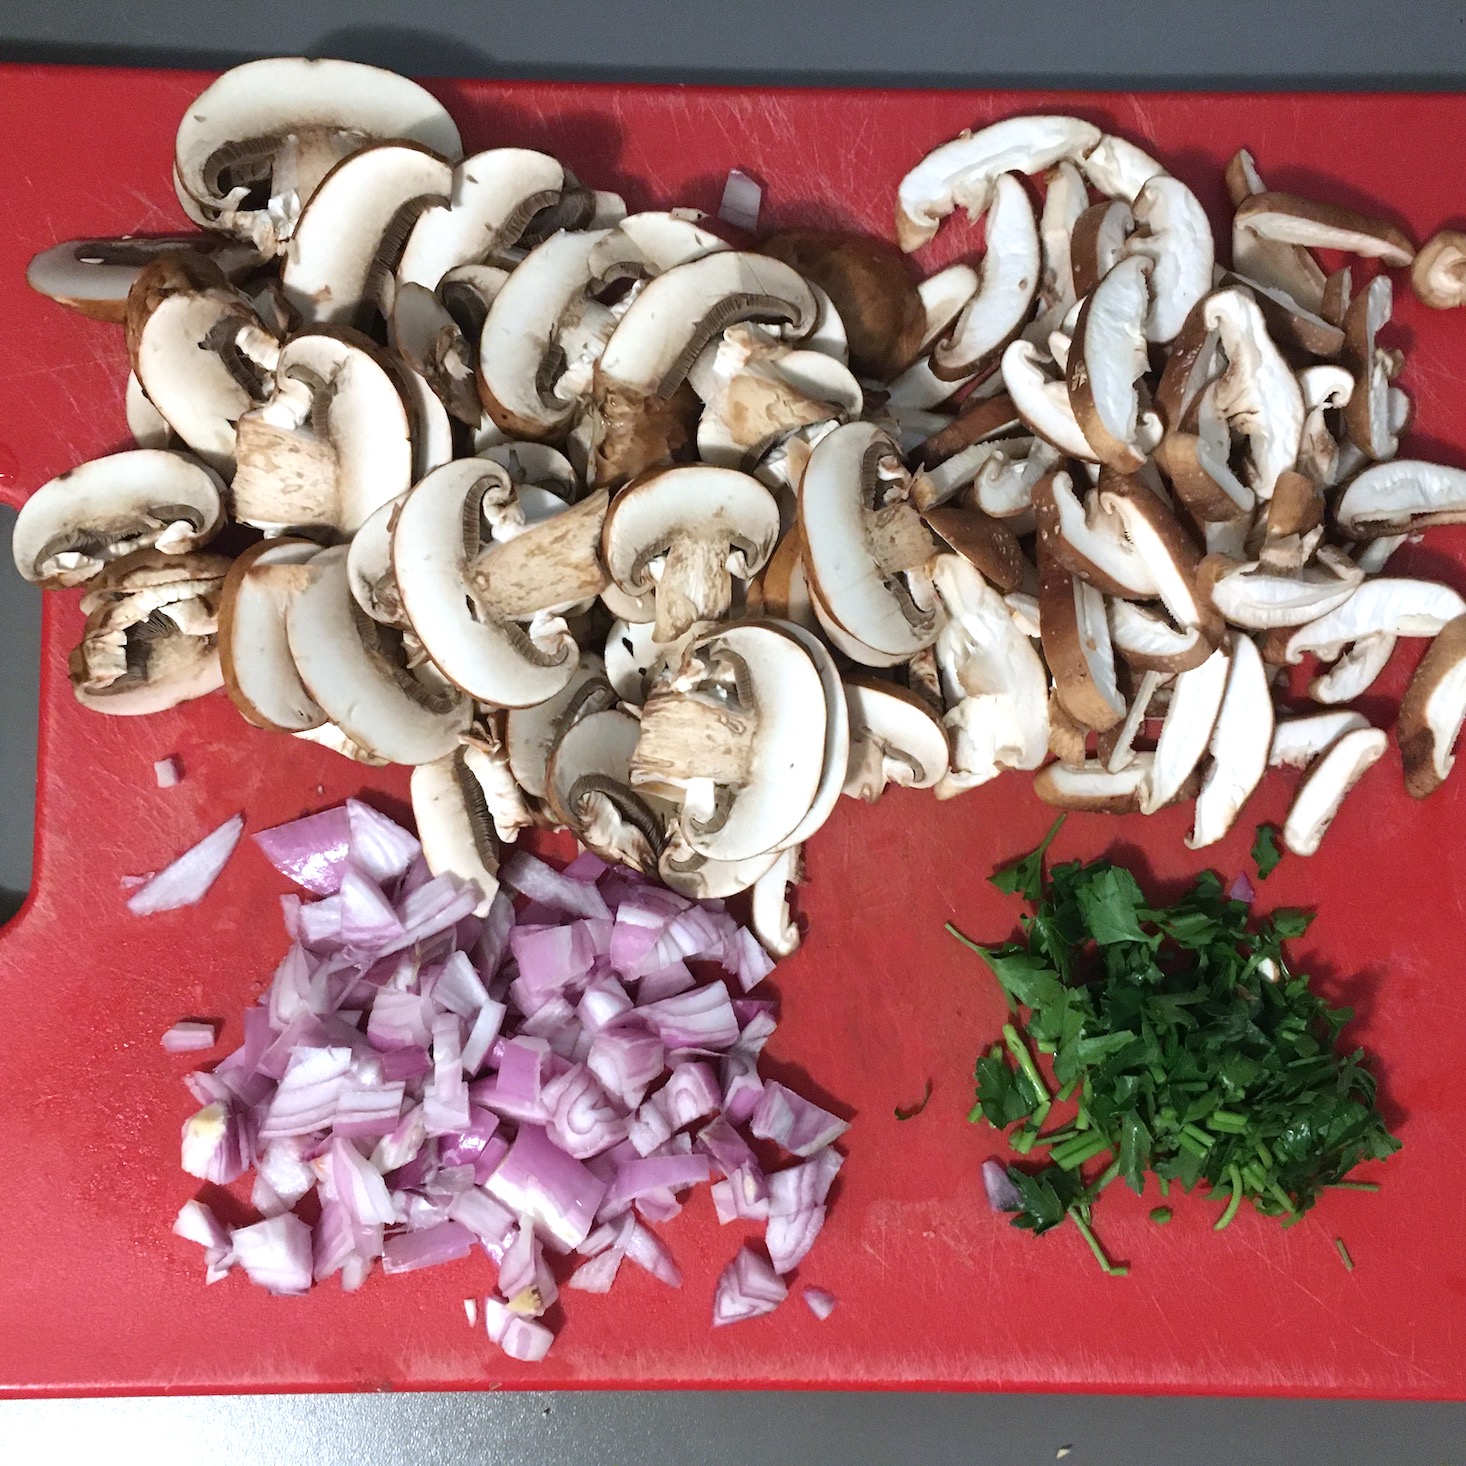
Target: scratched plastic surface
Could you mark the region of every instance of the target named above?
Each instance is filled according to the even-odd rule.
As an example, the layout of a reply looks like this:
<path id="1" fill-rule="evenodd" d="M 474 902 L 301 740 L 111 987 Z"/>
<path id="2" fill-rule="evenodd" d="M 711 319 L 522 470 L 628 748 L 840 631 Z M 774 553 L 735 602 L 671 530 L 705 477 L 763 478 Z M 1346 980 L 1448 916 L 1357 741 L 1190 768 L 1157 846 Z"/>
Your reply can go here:
<path id="1" fill-rule="evenodd" d="M 1020 775 L 947 804 L 898 790 L 872 809 L 845 801 L 808 850 L 807 945 L 775 974 L 784 1013 L 771 1061 L 854 1118 L 831 1218 L 787 1305 L 768 1319 L 711 1331 L 712 1284 L 743 1238 L 717 1226 L 705 1193 L 662 1230 L 687 1277 L 680 1292 L 627 1268 L 609 1297 L 575 1296 L 550 1359 L 536 1369 L 509 1362 L 466 1325 L 459 1301 L 493 1284 L 483 1256 L 430 1272 L 279 1301 L 235 1277 L 206 1289 L 197 1248 L 169 1236 L 173 1213 L 195 1190 L 176 1164 L 187 1058 L 164 1055 L 157 1038 L 180 1015 L 220 1017 L 226 1046 L 286 945 L 274 898 L 285 886 L 246 841 L 201 907 L 139 921 L 125 913 L 118 878 L 154 869 L 237 810 L 254 831 L 367 788 L 388 811 L 403 812 L 406 781 L 245 726 L 221 695 L 151 720 L 103 719 L 73 704 L 63 670 L 81 621 L 73 593 L 48 596 L 43 655 L 39 831 L 34 898 L 0 940 L 0 1390 L 37 1393 L 528 1386 L 828 1386 L 1466 1396 L 1466 1099 L 1458 1077 L 1466 1004 L 1460 970 L 1466 915 L 1456 889 L 1466 778 L 1419 806 L 1405 796 L 1393 750 L 1355 792 L 1315 860 L 1288 859 L 1263 889 L 1263 903 L 1315 905 L 1320 919 L 1296 955 L 1331 995 L 1358 1005 L 1354 1036 L 1377 1053 L 1387 1109 L 1406 1143 L 1374 1194 L 1336 1193 L 1292 1231 L 1244 1211 L 1224 1234 L 1212 1232 L 1217 1205 L 1182 1197 L 1168 1229 L 1145 1220 L 1156 1199 L 1110 1188 L 1099 1211 L 1099 1231 L 1131 1276 L 1106 1279 L 1069 1228 L 1036 1241 L 987 1210 L 977 1172 L 995 1137 L 966 1123 L 972 1059 L 1004 1014 L 990 975 L 941 931 L 949 918 L 986 940 L 1008 934 L 1017 908 L 984 883 L 995 862 L 1031 847 L 1049 822 Z M 727 169 L 738 165 L 763 182 L 768 225 L 820 224 L 887 232 L 896 179 L 925 149 L 966 127 L 1026 108 L 1075 109 L 1153 148 L 1222 216 L 1221 162 L 1248 143 L 1270 182 L 1393 210 L 1422 239 L 1460 202 L 1449 167 L 1466 144 L 1466 97 L 1144 96 L 647 89 L 434 82 L 473 149 L 508 143 L 552 149 L 586 182 L 623 191 L 632 207 L 674 202 L 715 210 Z M 0 68 L 0 321 L 0 489 L 14 499 L 78 460 L 125 445 L 121 335 L 31 296 L 21 278 L 31 252 L 69 236 L 178 227 L 168 175 L 175 124 L 206 78 L 190 75 Z M 1146 821 L 1072 817 L 1053 851 L 1059 858 L 1117 852 L 1163 891 L 1206 865 L 1241 869 L 1256 819 L 1281 819 L 1294 777 L 1273 776 L 1247 811 L 1247 825 L 1204 856 L 1185 851 L 1183 810 Z M 1403 293 L 1392 340 L 1408 347 L 1418 449 L 1463 462 L 1466 316 L 1424 312 Z M 1466 588 L 1461 531 L 1436 531 L 1405 563 Z M 1366 706 L 1385 721 L 1421 648 L 1407 643 Z M 921 263 L 931 267 L 974 249 L 973 232 L 953 222 Z M 830 1289 L 842 1302 L 829 1322 L 817 1322 L 796 1295 L 802 1283 Z M 186 772 L 178 789 L 157 791 L 150 764 L 174 753 Z M 934 1096 L 916 1120 L 892 1118 L 931 1078 Z M 1341 1268 L 1333 1238 L 1345 1238 L 1357 1270 Z"/>

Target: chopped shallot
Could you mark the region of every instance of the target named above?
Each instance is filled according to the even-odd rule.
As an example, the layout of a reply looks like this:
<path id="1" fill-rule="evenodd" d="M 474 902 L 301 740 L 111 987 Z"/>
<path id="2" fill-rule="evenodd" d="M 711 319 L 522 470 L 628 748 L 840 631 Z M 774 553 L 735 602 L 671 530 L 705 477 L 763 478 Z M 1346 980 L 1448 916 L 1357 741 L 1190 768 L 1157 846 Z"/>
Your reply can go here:
<path id="1" fill-rule="evenodd" d="M 161 1046 L 170 1053 L 198 1052 L 213 1048 L 217 1041 L 217 1025 L 211 1022 L 185 1020 L 174 1024 L 161 1036 Z"/>
<path id="2" fill-rule="evenodd" d="M 128 908 L 136 915 L 148 915 L 197 904 L 210 889 L 230 858 L 243 830 L 244 818 L 242 814 L 230 819 L 155 875 L 127 900 Z"/>
<path id="3" fill-rule="evenodd" d="M 180 764 L 175 755 L 154 762 L 153 766 L 158 789 L 167 789 L 175 787 L 181 782 L 182 775 Z"/>
<path id="4" fill-rule="evenodd" d="M 823 1289 L 806 1286 L 802 1291 L 804 1301 L 816 1318 L 822 1321 L 827 1320 L 839 1302 L 834 1295 Z"/>
<path id="5" fill-rule="evenodd" d="M 718 213 L 720 219 L 737 228 L 753 233 L 757 232 L 762 196 L 761 186 L 752 178 L 737 168 L 728 174 Z"/>

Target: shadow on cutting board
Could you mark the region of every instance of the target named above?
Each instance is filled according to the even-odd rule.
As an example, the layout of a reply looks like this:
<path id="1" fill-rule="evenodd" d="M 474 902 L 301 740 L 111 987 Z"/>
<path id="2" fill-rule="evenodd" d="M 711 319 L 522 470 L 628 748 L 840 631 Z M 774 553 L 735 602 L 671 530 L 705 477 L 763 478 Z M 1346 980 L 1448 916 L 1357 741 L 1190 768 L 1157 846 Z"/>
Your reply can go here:
<path id="1" fill-rule="evenodd" d="M 22 905 L 31 881 L 35 801 L 40 628 L 40 594 L 16 572 L 9 547 L 15 516 L 11 509 L 0 510 L 0 925 L 9 920 Z"/>

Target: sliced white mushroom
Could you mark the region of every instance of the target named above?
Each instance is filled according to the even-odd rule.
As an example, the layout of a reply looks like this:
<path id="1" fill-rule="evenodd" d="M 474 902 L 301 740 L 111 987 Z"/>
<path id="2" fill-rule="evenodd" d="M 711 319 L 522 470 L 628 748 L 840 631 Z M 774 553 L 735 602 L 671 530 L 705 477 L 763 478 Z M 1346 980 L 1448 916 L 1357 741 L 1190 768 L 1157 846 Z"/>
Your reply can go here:
<path id="1" fill-rule="evenodd" d="M 88 461 L 47 482 L 33 492 L 20 511 L 12 534 L 12 552 L 19 574 L 32 583 L 58 588 L 83 584 L 110 563 L 141 549 L 156 549 L 165 554 L 185 554 L 210 542 L 224 524 L 221 481 L 211 469 L 186 455 L 157 449 L 136 449 Z"/>
<path id="2" fill-rule="evenodd" d="M 463 746 L 440 759 L 414 767 L 409 783 L 414 822 L 428 868 L 435 876 L 449 873 L 478 885 L 482 897 L 473 914 L 485 916 L 498 891 L 499 848 L 475 764 L 482 755 L 477 748 Z"/>
<path id="3" fill-rule="evenodd" d="M 317 727 L 294 732 L 290 736 L 328 750 L 363 766 L 378 768 L 387 766 L 391 761 L 363 747 L 333 723 L 327 722 Z"/>
<path id="4" fill-rule="evenodd" d="M 1214 554 L 1204 561 L 1199 576 L 1215 609 L 1232 625 L 1258 630 L 1306 625 L 1344 605 L 1357 593 L 1365 576 L 1346 556 L 1324 549 L 1314 563 L 1295 573 L 1269 571 L 1258 562 L 1235 562 Z"/>
<path id="5" fill-rule="evenodd" d="M 1346 709 L 1278 719 L 1275 725 L 1269 755 L 1269 767 L 1304 768 L 1348 732 L 1370 727 L 1363 715 L 1351 709 Z"/>
<path id="6" fill-rule="evenodd" d="M 918 282 L 917 291 L 925 312 L 926 320 L 921 349 L 928 352 L 946 334 L 978 289 L 982 280 L 978 271 L 968 264 L 958 263 L 946 267 Z"/>
<path id="7" fill-rule="evenodd" d="M 801 846 L 821 828 L 838 803 L 849 769 L 851 737 L 847 698 L 839 670 L 827 646 L 817 634 L 791 622 L 769 620 L 766 624 L 777 628 L 803 648 L 818 672 L 826 700 L 825 740 L 821 777 L 809 809 L 790 835 L 781 840 L 781 847 Z"/>
<path id="8" fill-rule="evenodd" d="M 621 702 L 635 707 L 642 704 L 655 678 L 666 665 L 679 665 L 683 648 L 682 639 L 666 645 L 655 639 L 653 622 L 631 623 L 619 619 L 612 624 L 606 640 L 605 675 Z"/>
<path id="9" fill-rule="evenodd" d="M 1035 776 L 1033 788 L 1040 800 L 1052 806 L 1071 810 L 1115 814 L 1138 813 L 1152 773 L 1154 757 L 1150 752 L 1140 752 L 1123 769 L 1111 770 L 1097 760 L 1076 765 L 1060 762 L 1049 764 Z"/>
<path id="10" fill-rule="evenodd" d="M 1125 253 L 1143 255 L 1154 262 L 1150 280 L 1151 303 L 1144 327 L 1148 341 L 1170 343 L 1180 332 L 1191 310 L 1212 288 L 1214 249 L 1209 220 L 1193 192 L 1179 180 L 1160 172 L 1145 182 L 1130 204 L 1137 228 L 1126 241 Z"/>
<path id="11" fill-rule="evenodd" d="M 1085 461 L 1097 461 L 1097 456 L 1075 416 L 1066 379 L 1049 377 L 1044 369 L 1040 352 L 1032 343 L 1021 339 L 1011 343 L 1004 353 L 1001 366 L 1002 381 L 1018 412 L 1030 429 L 1063 454 Z"/>
<path id="12" fill-rule="evenodd" d="M 726 242 L 699 224 L 706 216 L 692 210 L 644 211 L 624 217 L 593 253 L 591 263 L 594 279 L 607 284 L 615 279 L 655 277 L 680 264 L 730 247 Z"/>
<path id="13" fill-rule="evenodd" d="M 1190 849 L 1200 849 L 1222 839 L 1234 824 L 1242 808 L 1265 774 L 1272 742 L 1274 717 L 1268 674 L 1250 636 L 1235 632 L 1230 639 L 1231 661 L 1226 687 L 1209 743 L 1211 761 L 1197 797 L 1193 830 L 1185 842 Z"/>
<path id="14" fill-rule="evenodd" d="M 1466 522 L 1466 470 L 1410 459 L 1397 459 L 1367 467 L 1349 482 L 1337 501 L 1335 516 L 1340 532 L 1353 539 L 1373 539 L 1410 533 L 1431 525 Z"/>
<path id="15" fill-rule="evenodd" d="M 1314 248 L 1336 250 L 1366 258 L 1378 258 L 1388 267 L 1409 267 L 1415 255 L 1414 245 L 1398 228 L 1384 221 L 1335 204 L 1325 203 L 1277 190 L 1255 193 L 1238 205 L 1235 215 L 1237 227 L 1277 242 Z"/>
<path id="16" fill-rule="evenodd" d="M 1387 665 L 1395 649 L 1396 637 L 1386 634 L 1375 634 L 1362 637 L 1340 656 L 1327 671 L 1311 680 L 1308 693 L 1314 701 L 1325 704 L 1347 703 L 1358 697 L 1370 687 Z"/>
<path id="17" fill-rule="evenodd" d="M 1314 854 L 1337 814 L 1345 796 L 1384 753 L 1388 742 L 1386 734 L 1375 727 L 1348 731 L 1337 739 L 1309 770 L 1298 790 L 1283 825 L 1282 840 L 1287 849 L 1301 857 Z"/>
<path id="18" fill-rule="evenodd" d="M 222 673 L 229 696 L 246 720 L 253 725 L 278 731 L 295 732 L 324 725 L 328 717 L 302 683 L 287 642 L 286 615 L 290 603 L 311 579 L 308 563 L 321 549 L 314 542 L 288 539 L 263 540 L 233 559 L 220 596 L 218 645 Z"/>
<path id="19" fill-rule="evenodd" d="M 1151 815 L 1177 797 L 1206 750 L 1221 707 L 1229 675 L 1231 656 L 1226 646 L 1218 647 L 1200 666 L 1177 675 L 1149 772 L 1140 793 L 1140 811 Z"/>
<path id="20" fill-rule="evenodd" d="M 378 508 L 362 525 L 350 540 L 347 555 L 347 571 L 352 594 L 358 605 L 375 620 L 400 627 L 406 624 L 391 562 L 391 526 L 404 495 Z"/>
<path id="21" fill-rule="evenodd" d="M 747 891 L 789 856 L 789 851 L 770 851 L 758 856 L 736 861 L 709 859 L 691 848 L 674 827 L 669 831 L 657 871 L 659 879 L 672 890 L 695 900 L 713 900 L 722 899 Z"/>
<path id="22" fill-rule="evenodd" d="M 1345 341 L 1343 363 L 1355 376 L 1355 385 L 1343 414 L 1350 441 L 1368 457 L 1378 462 L 1392 459 L 1400 446 L 1391 408 L 1389 359 L 1376 345 L 1377 332 L 1391 319 L 1393 284 L 1387 275 L 1378 275 L 1351 303 L 1344 319 Z"/>
<path id="23" fill-rule="evenodd" d="M 1407 790 L 1415 798 L 1425 798 L 1449 776 L 1454 763 L 1454 747 L 1466 714 L 1466 617 L 1458 617 L 1442 628 L 1418 666 L 1402 700 L 1396 734 L 1400 746 Z"/>
<path id="24" fill-rule="evenodd" d="M 566 729 L 582 717 L 616 706 L 617 696 L 607 678 L 607 666 L 595 653 L 584 652 L 572 677 L 560 691 L 544 701 L 528 707 L 510 709 L 505 718 L 505 746 L 509 767 L 516 782 L 529 797 L 542 800 L 546 795 L 546 768 L 555 744 Z"/>
<path id="25" fill-rule="evenodd" d="M 1046 176 L 1044 198 L 1039 228 L 1042 258 L 1038 295 L 1038 316 L 1028 331 L 1029 338 L 1043 344 L 1077 301 L 1071 255 L 1071 240 L 1077 222 L 1088 206 L 1088 193 L 1082 174 L 1072 161 L 1065 159 L 1056 164 Z"/>
<path id="26" fill-rule="evenodd" d="M 800 946 L 801 936 L 798 926 L 791 918 L 787 894 L 789 886 L 799 884 L 803 878 L 802 846 L 793 846 L 781 852 L 772 866 L 753 883 L 750 916 L 752 929 L 767 952 L 778 961 L 793 954 Z"/>
<path id="27" fill-rule="evenodd" d="M 353 740 L 378 757 L 412 766 L 443 757 L 456 746 L 471 717 L 471 704 L 456 689 L 428 681 L 408 668 L 399 633 L 371 620 L 352 600 L 345 564 L 346 548 L 339 546 L 323 552 L 312 560 L 310 581 L 288 605 L 286 620 L 289 647 L 303 684 L 331 720 Z"/>
<path id="28" fill-rule="evenodd" d="M 1346 645 L 1375 634 L 1396 637 L 1434 637 L 1447 623 L 1466 612 L 1466 602 L 1453 588 L 1436 582 L 1406 578 L 1378 577 L 1363 581 L 1348 599 L 1304 624 L 1287 640 L 1286 659 L 1294 665 L 1310 652 L 1327 662 L 1339 657 Z"/>
<path id="29" fill-rule="evenodd" d="M 867 677 L 849 677 L 844 682 L 850 721 L 850 753 L 843 793 L 873 804 L 889 783 L 921 789 L 933 787 L 947 771 L 949 755 L 948 736 L 939 717 L 925 701 L 901 686 Z"/>
<path id="30" fill-rule="evenodd" d="M 473 350 L 453 316 L 432 290 L 414 280 L 397 285 L 388 322 L 388 340 L 406 364 L 427 382 L 435 396 L 456 419 L 474 429 L 480 425 L 484 413 L 477 393 Z"/>
<path id="31" fill-rule="evenodd" d="M 1207 628 L 1215 617 L 1204 600 L 1197 585 L 1198 549 L 1174 513 L 1144 479 L 1113 475 L 1100 479 L 1099 502 L 1101 510 L 1118 515 L 1128 539 L 1147 564 L 1164 607 L 1182 628 Z"/>
<path id="32" fill-rule="evenodd" d="M 1004 120 L 936 148 L 900 181 L 896 211 L 896 234 L 903 251 L 911 252 L 933 238 L 942 220 L 960 205 L 974 221 L 987 210 L 997 179 L 1009 172 L 1032 174 L 1041 172 L 1064 159 L 1077 160 L 1102 140 L 1099 129 L 1077 118 L 1062 116 L 1023 116 Z"/>
<path id="33" fill-rule="evenodd" d="M 1085 209 L 1076 221 L 1071 240 L 1071 261 L 1077 305 L 1091 292 L 1124 254 L 1127 242 L 1135 227 L 1134 217 L 1127 203 L 1119 200 L 1104 200 Z"/>
<path id="34" fill-rule="evenodd" d="M 1119 136 L 1105 134 L 1079 158 L 1079 164 L 1092 186 L 1107 196 L 1132 203 L 1150 180 L 1165 173 L 1165 169 L 1138 146 Z"/>
<path id="35" fill-rule="evenodd" d="M 1112 641 L 1116 653 L 1134 669 L 1167 674 L 1185 671 L 1201 665 L 1212 653 L 1213 645 L 1196 625 L 1177 628 L 1158 611 L 1117 599 L 1111 601 L 1109 609 Z"/>

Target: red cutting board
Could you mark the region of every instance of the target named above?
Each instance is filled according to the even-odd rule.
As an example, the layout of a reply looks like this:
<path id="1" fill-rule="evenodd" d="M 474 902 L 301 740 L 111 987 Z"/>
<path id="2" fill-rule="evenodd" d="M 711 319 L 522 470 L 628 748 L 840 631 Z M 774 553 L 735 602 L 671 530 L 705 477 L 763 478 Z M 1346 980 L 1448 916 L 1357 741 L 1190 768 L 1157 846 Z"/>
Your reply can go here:
<path id="1" fill-rule="evenodd" d="M 1393 750 L 1352 796 L 1316 859 L 1288 858 L 1264 889 L 1264 903 L 1314 905 L 1320 916 L 1296 955 L 1330 996 L 1358 1006 L 1353 1036 L 1377 1054 L 1387 1111 L 1405 1142 L 1374 1195 L 1336 1192 L 1292 1231 L 1247 1212 L 1215 1235 L 1216 1205 L 1184 1196 L 1168 1229 L 1145 1220 L 1157 1197 L 1107 1191 L 1097 1226 L 1130 1277 L 1105 1278 L 1070 1228 L 1036 1241 L 987 1209 L 978 1166 L 999 1148 L 991 1131 L 966 1124 L 973 1058 L 995 1035 L 1004 1010 L 987 970 L 941 931 L 948 918 L 986 940 L 1011 931 L 1017 907 L 984 883 L 995 862 L 1032 847 L 1050 820 L 1019 774 L 947 804 L 899 790 L 873 808 L 843 803 L 810 848 L 806 947 L 774 975 L 784 1021 L 769 1050 L 775 1068 L 854 1118 L 828 1227 L 797 1278 L 841 1299 L 831 1320 L 818 1323 L 796 1296 L 770 1318 L 711 1331 L 712 1283 L 742 1238 L 717 1226 L 705 1192 L 663 1231 L 687 1277 L 679 1292 L 627 1268 L 609 1297 L 575 1296 L 549 1360 L 534 1368 L 511 1363 L 466 1324 L 459 1300 L 489 1289 L 494 1274 L 483 1256 L 343 1295 L 332 1282 L 305 1299 L 274 1299 L 237 1276 L 206 1289 L 198 1249 L 169 1235 L 173 1214 L 195 1189 L 176 1164 L 188 1058 L 165 1055 L 158 1036 L 181 1015 L 222 1017 L 225 1045 L 286 946 L 274 898 L 285 885 L 246 841 L 200 908 L 138 920 L 123 908 L 119 877 L 156 868 L 237 810 L 254 831 L 368 787 L 392 813 L 405 811 L 403 773 L 366 774 L 329 753 L 246 727 L 221 695 L 146 721 L 100 717 L 73 704 L 63 666 L 81 623 L 74 592 L 45 599 L 35 893 L 0 944 L 0 1390 L 33 1393 L 537 1386 L 842 1386 L 1466 1397 L 1466 1088 L 1458 1081 L 1466 1029 L 1466 908 L 1457 892 L 1466 788 L 1461 774 L 1425 805 L 1407 799 Z M 622 191 L 633 207 L 678 203 L 715 211 L 727 170 L 740 166 L 765 185 L 764 221 L 889 231 L 896 180 L 927 149 L 964 128 L 1025 109 L 1075 110 L 1156 150 L 1222 219 L 1221 165 L 1239 144 L 1251 145 L 1269 182 L 1393 212 L 1421 239 L 1460 209 L 1454 164 L 1466 151 L 1466 97 L 1162 96 L 688 89 L 482 83 L 435 83 L 472 149 L 510 143 L 554 150 L 585 182 Z M 173 132 L 202 75 L 0 67 L 0 484 L 13 501 L 77 461 L 124 445 L 122 336 L 29 294 L 22 273 L 30 253 L 68 236 L 178 228 L 169 175 Z M 1162 892 L 1206 865 L 1242 869 L 1255 820 L 1281 818 L 1295 776 L 1274 775 L 1247 811 L 1247 825 L 1203 857 L 1184 850 L 1185 810 L 1147 820 L 1072 817 L 1053 851 L 1059 858 L 1117 854 Z M 1425 312 L 1402 289 L 1391 341 L 1406 347 L 1419 427 L 1409 447 L 1460 464 L 1466 456 L 1466 315 Z M 1466 536 L 1446 529 L 1400 559 L 1466 589 Z M 1386 722 L 1420 644 L 1403 645 L 1368 709 Z M 973 232 L 954 221 L 921 263 L 930 267 L 972 250 Z M 185 768 L 181 787 L 156 790 L 151 762 L 175 753 Z M 893 1119 L 932 1079 L 933 1099 L 916 1120 Z M 1333 1238 L 1345 1238 L 1357 1270 L 1341 1267 Z"/>

